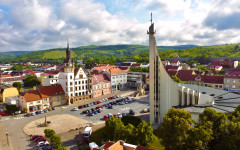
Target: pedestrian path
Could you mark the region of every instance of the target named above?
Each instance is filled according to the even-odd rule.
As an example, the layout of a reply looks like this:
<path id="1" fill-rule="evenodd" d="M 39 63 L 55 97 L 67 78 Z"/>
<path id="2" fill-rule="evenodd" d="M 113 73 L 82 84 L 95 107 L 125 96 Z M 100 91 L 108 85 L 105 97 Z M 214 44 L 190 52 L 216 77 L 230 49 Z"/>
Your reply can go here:
<path id="1" fill-rule="evenodd" d="M 11 118 L 8 117 L 6 118 L 1 118 L 0 122 L 1 121 L 6 121 L 11 119 L 15 119 L 16 120 L 26 118 L 24 117 L 9 117 Z"/>

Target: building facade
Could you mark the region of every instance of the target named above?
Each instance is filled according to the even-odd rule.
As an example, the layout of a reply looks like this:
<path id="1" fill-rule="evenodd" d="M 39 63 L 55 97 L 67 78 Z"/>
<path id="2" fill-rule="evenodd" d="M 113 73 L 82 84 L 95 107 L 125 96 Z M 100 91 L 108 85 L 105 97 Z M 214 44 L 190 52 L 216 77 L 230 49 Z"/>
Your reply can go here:
<path id="1" fill-rule="evenodd" d="M 68 99 L 68 103 L 71 104 L 79 102 L 86 99 L 92 98 L 92 86 L 88 84 L 91 82 L 92 82 L 90 77 L 89 79 L 82 68 L 75 68 L 74 65 L 73 61 L 71 59 L 70 53 L 69 44 L 67 45 L 66 54 L 66 59 L 64 62 L 64 66 L 63 70 L 59 73 L 58 80 L 59 84 L 61 84 L 66 95 Z"/>
<path id="2" fill-rule="evenodd" d="M 137 88 L 139 86 L 140 80 L 140 75 L 142 75 L 142 80 L 143 88 L 146 88 L 147 87 L 146 82 L 146 78 L 148 75 L 148 73 L 140 72 L 128 72 L 127 75 L 127 86 L 130 88 Z"/>
<path id="3" fill-rule="evenodd" d="M 104 95 L 111 94 L 111 83 L 108 77 L 104 74 L 99 74 L 101 75 L 93 75 L 92 78 L 92 84 L 93 98 L 94 98 Z"/>
<path id="4" fill-rule="evenodd" d="M 234 92 L 240 92 L 240 70 L 230 70 L 226 71 L 226 72 L 224 76 L 224 90 Z"/>
<path id="5" fill-rule="evenodd" d="M 5 102 L 5 99 L 8 97 L 18 97 L 19 96 L 19 92 L 17 88 L 4 85 L 0 85 L 0 100 L 1 102 Z"/>
<path id="6" fill-rule="evenodd" d="M 124 71 L 116 67 L 109 69 L 108 70 L 104 72 L 111 81 L 112 90 L 113 92 L 118 90 L 122 90 L 122 89 L 126 88 L 127 80 L 127 73 Z"/>

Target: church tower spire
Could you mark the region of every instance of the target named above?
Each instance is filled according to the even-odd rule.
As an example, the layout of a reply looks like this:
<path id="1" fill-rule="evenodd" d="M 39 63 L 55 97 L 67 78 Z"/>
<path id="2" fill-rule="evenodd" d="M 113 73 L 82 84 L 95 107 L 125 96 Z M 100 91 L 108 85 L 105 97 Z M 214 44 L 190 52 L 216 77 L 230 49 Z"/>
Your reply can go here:
<path id="1" fill-rule="evenodd" d="M 66 54 L 66 58 L 65 63 L 71 63 L 71 52 L 69 46 L 69 41 L 67 37 L 67 45 Z"/>

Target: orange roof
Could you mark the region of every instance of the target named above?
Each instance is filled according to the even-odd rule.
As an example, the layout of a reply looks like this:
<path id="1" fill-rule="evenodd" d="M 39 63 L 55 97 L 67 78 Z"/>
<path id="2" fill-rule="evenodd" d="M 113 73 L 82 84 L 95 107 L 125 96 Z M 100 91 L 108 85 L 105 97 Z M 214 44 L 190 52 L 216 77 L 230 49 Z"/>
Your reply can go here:
<path id="1" fill-rule="evenodd" d="M 48 97 L 60 95 L 65 95 L 65 93 L 61 85 L 59 84 L 54 84 L 56 85 L 44 86 L 38 87 L 38 89 L 42 97 Z"/>
<path id="2" fill-rule="evenodd" d="M 104 148 L 105 149 L 109 148 L 109 147 L 115 143 L 109 141 L 105 143 Z"/>
<path id="3" fill-rule="evenodd" d="M 22 96 L 25 98 L 26 102 L 37 101 L 42 99 L 39 92 L 36 90 L 32 90 L 34 91 L 28 91 Z"/>
<path id="4" fill-rule="evenodd" d="M 109 65 L 107 66 L 99 66 L 92 68 L 96 70 L 109 69 L 117 66 L 113 65 Z"/>
<path id="5" fill-rule="evenodd" d="M 112 68 L 106 71 L 111 75 L 116 74 L 122 74 L 126 73 L 126 72 L 118 68 Z"/>
<path id="6" fill-rule="evenodd" d="M 120 142 L 122 141 L 117 141 L 117 142 L 111 145 L 108 149 L 111 150 L 125 150 L 124 145 L 123 147 L 123 143 Z"/>

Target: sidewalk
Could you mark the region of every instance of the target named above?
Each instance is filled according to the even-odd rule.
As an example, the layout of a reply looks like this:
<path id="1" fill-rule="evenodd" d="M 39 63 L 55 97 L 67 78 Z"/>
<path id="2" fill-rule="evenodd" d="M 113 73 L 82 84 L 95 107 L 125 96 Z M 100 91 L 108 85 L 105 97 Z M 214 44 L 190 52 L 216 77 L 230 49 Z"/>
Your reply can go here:
<path id="1" fill-rule="evenodd" d="M 3 150 L 10 150 L 11 149 L 9 145 L 8 144 L 9 141 L 8 140 L 6 134 L 6 129 L 3 123 L 1 121 L 0 124 L 0 149 Z"/>

